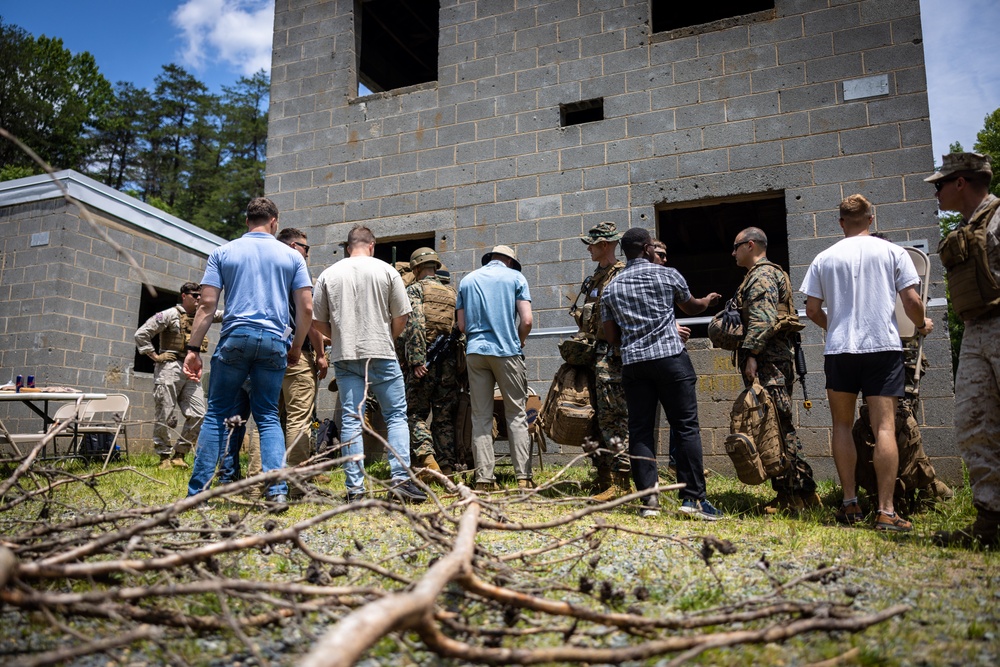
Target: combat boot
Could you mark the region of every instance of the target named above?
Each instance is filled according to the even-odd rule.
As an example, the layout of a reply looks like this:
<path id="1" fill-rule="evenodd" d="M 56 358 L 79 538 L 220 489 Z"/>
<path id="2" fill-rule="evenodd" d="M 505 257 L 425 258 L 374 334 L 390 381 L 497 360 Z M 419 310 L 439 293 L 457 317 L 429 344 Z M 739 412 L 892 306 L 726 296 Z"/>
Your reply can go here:
<path id="1" fill-rule="evenodd" d="M 612 471 L 608 468 L 598 467 L 596 470 L 596 477 L 591 486 L 591 493 L 602 493 L 611 487 L 614 482 Z"/>
<path id="2" fill-rule="evenodd" d="M 1000 512 L 994 512 L 977 507 L 977 518 L 971 525 L 956 531 L 940 531 L 934 534 L 933 539 L 934 543 L 940 546 L 954 546 L 969 547 L 977 545 L 994 548 L 1000 546 Z"/>
<path id="3" fill-rule="evenodd" d="M 170 454 L 160 454 L 158 468 L 162 470 L 168 470 L 172 469 L 171 456 Z"/>
<path id="4" fill-rule="evenodd" d="M 616 472 L 611 473 L 612 482 L 604 491 L 591 497 L 591 500 L 601 503 L 610 501 L 629 494 L 631 491 L 631 477 L 629 472 Z"/>
<path id="5" fill-rule="evenodd" d="M 425 483 L 429 483 L 433 481 L 439 481 L 435 475 L 426 473 L 426 471 L 432 471 L 440 473 L 441 469 L 435 459 L 433 454 L 418 456 L 413 468 L 420 470 L 417 474 L 418 479 Z"/>
<path id="6" fill-rule="evenodd" d="M 797 495 L 784 491 L 777 491 L 777 497 L 764 507 L 765 514 L 772 515 L 778 514 L 784 512 L 793 513 L 797 513 L 802 510 L 805 506 L 804 500 Z"/>

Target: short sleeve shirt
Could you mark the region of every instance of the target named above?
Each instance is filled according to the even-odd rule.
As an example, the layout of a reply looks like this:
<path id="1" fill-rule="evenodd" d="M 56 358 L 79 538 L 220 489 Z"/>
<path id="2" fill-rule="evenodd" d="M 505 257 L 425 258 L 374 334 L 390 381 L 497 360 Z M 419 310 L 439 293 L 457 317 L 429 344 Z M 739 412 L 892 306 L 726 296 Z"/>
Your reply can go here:
<path id="1" fill-rule="evenodd" d="M 844 238 L 817 256 L 810 265 L 800 290 L 808 296 L 821 299 L 827 307 L 827 330 L 825 354 L 859 354 L 888 351 L 898 351 L 902 349 L 895 312 L 896 296 L 898 292 L 920 282 L 912 261 L 904 249 L 890 242 L 867 235 Z"/>
<path id="2" fill-rule="evenodd" d="M 502 357 L 510 357 L 523 354 L 517 329 L 517 301 L 532 301 L 527 281 L 520 272 L 510 268 L 497 259 L 464 277 L 460 283 L 456 304 L 456 310 L 464 310 L 467 342 L 466 353 Z"/>
<path id="3" fill-rule="evenodd" d="M 220 335 L 225 336 L 235 327 L 247 325 L 285 335 L 290 323 L 290 294 L 297 290 L 311 287 L 312 283 L 305 261 L 299 253 L 267 232 L 248 232 L 241 237 L 215 249 L 209 256 L 201 284 L 223 290 L 225 306 Z"/>
<path id="4" fill-rule="evenodd" d="M 621 330 L 622 363 L 626 365 L 674 356 L 686 349 L 677 331 L 674 309 L 674 303 L 687 301 L 692 297 L 686 282 L 677 269 L 655 265 L 643 258 L 628 260 L 627 265 L 605 288 L 601 304 L 602 321 L 615 321 Z"/>
<path id="5" fill-rule="evenodd" d="M 330 323 L 331 330 L 330 360 L 396 359 L 394 340 L 391 334 L 391 319 L 411 313 L 411 305 L 400 275 L 392 266 L 374 257 L 356 256 L 344 258 L 325 270 L 316 282 L 313 297 L 313 316 L 315 320 Z"/>

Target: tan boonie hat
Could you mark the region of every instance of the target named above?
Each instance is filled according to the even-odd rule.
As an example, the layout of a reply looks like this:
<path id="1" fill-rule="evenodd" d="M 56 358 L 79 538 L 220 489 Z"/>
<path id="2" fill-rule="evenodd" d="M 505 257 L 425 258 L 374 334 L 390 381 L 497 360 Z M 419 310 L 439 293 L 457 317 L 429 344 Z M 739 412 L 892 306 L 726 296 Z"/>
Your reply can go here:
<path id="1" fill-rule="evenodd" d="M 976 153 L 952 153 L 944 155 L 942 167 L 931 176 L 923 180 L 929 183 L 934 183 L 955 175 L 955 177 L 977 173 L 986 174 L 992 178 L 992 171 L 990 161 L 990 156 Z"/>
<path id="2" fill-rule="evenodd" d="M 583 242 L 588 245 L 592 245 L 602 241 L 611 242 L 621 240 L 622 234 L 618 232 L 614 223 L 609 221 L 604 221 L 591 228 L 587 234 L 580 237 Z"/>
<path id="3" fill-rule="evenodd" d="M 522 265 L 516 259 L 514 250 L 508 246 L 504 245 L 497 245 L 489 252 L 483 255 L 482 260 L 482 264 L 484 266 L 490 262 L 494 254 L 499 254 L 511 258 L 513 261 L 511 268 L 521 272 Z"/>
<path id="4" fill-rule="evenodd" d="M 422 247 L 415 250 L 411 255 L 409 263 L 409 267 L 411 271 L 416 271 L 418 266 L 431 262 L 435 263 L 435 268 L 439 268 L 441 263 L 437 254 L 432 248 L 426 247 Z"/>

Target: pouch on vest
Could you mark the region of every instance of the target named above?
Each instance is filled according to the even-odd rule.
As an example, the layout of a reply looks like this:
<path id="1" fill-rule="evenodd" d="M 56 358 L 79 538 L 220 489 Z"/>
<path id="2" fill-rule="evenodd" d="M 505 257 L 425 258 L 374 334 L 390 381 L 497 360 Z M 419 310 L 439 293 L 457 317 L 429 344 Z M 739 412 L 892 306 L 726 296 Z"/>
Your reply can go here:
<path id="1" fill-rule="evenodd" d="M 1000 307 L 1000 287 L 997 283 L 990 268 L 987 248 L 986 229 L 992 217 L 1000 207 L 1000 200 L 995 200 L 969 223 L 949 233 L 940 243 L 937 250 L 946 274 L 952 306 L 962 320 L 971 320 L 991 312 Z"/>
<path id="2" fill-rule="evenodd" d="M 560 354 L 566 363 L 575 365 L 586 366 L 593 366 L 596 359 L 596 339 L 588 334 L 581 331 L 566 339 L 560 342 L 558 346 Z"/>

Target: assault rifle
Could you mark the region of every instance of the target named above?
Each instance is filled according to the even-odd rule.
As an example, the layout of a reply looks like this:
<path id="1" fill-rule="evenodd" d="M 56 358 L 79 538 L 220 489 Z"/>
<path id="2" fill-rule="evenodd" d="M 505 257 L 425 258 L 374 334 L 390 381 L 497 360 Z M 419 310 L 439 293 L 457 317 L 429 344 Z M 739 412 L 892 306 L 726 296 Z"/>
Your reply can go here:
<path id="1" fill-rule="evenodd" d="M 801 336 L 797 331 L 793 336 L 795 370 L 802 388 L 804 400 L 803 404 L 806 409 L 810 410 L 812 406 L 812 401 L 807 397 L 806 380 L 807 368 L 804 353 L 801 344 Z"/>
<path id="2" fill-rule="evenodd" d="M 451 351 L 454 342 L 456 338 L 456 331 L 454 328 L 447 334 L 441 334 L 436 338 L 427 351 L 425 364 L 428 368 L 436 363 L 447 353 Z"/>

